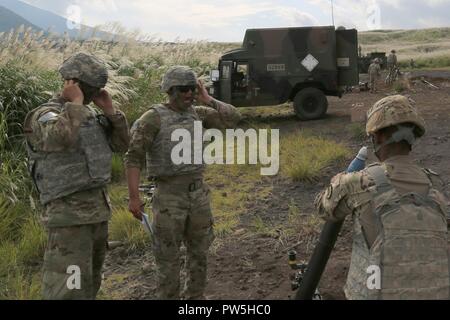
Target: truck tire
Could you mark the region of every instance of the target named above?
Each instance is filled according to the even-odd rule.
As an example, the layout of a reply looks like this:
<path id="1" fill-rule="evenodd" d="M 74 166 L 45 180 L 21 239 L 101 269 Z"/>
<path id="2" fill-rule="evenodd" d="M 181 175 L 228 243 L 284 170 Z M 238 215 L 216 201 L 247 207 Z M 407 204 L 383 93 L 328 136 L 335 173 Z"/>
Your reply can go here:
<path id="1" fill-rule="evenodd" d="M 326 97 L 324 93 L 320 90 L 316 88 L 311 87 L 300 90 L 296 95 L 294 99 L 294 109 L 297 116 L 300 120 L 310 120 L 322 118 L 326 114 L 328 106 L 328 102 Z"/>

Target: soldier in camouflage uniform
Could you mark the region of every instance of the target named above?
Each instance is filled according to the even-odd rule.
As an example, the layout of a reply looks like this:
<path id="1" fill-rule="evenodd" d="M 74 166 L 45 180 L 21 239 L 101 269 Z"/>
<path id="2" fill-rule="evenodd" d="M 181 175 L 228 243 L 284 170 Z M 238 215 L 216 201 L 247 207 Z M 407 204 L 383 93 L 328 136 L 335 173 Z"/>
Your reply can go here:
<path id="1" fill-rule="evenodd" d="M 377 58 L 373 60 L 373 61 L 370 65 L 368 71 L 369 75 L 370 89 L 371 94 L 376 92 L 376 82 L 379 76 L 380 76 L 380 72 L 381 68 L 380 67 L 378 58 Z"/>
<path id="2" fill-rule="evenodd" d="M 112 152 L 126 152 L 129 143 L 128 127 L 124 114 L 113 107 L 110 95 L 103 87 L 106 85 L 108 76 L 105 66 L 98 58 L 88 54 L 78 53 L 66 60 L 59 70 L 65 82 L 62 93 L 29 113 L 26 118 L 24 128 L 28 146 L 30 172 L 40 195 L 40 200 L 44 207 L 43 221 L 47 228 L 49 239 L 44 258 L 43 275 L 43 299 L 95 299 L 101 284 L 101 270 L 106 252 L 108 230 L 107 224 L 111 214 L 110 200 L 106 191 L 106 184 L 110 181 Z M 87 105 L 93 101 L 103 112 L 96 111 Z M 72 276 L 76 275 L 80 271 L 80 287 Z"/>
<path id="3" fill-rule="evenodd" d="M 414 141 L 425 133 L 424 121 L 417 113 L 414 107 L 406 97 L 398 95 L 387 97 L 377 102 L 368 112 L 366 129 L 373 141 L 375 153 L 381 163 L 372 164 L 360 172 L 339 174 L 332 179 L 330 185 L 317 196 L 316 203 L 319 215 L 328 220 L 340 220 L 352 214 L 354 227 L 352 256 L 345 291 L 347 299 L 448 299 L 450 287 L 447 220 L 448 216 L 447 200 L 442 191 L 443 185 L 437 174 L 430 170 L 421 168 L 414 163 L 409 154 Z M 379 278 L 381 287 L 368 280 L 372 273 L 370 266 L 377 266 L 380 271 Z"/>
<path id="4" fill-rule="evenodd" d="M 158 278 L 157 291 L 158 299 L 180 299 L 180 248 L 182 241 L 187 248 L 186 281 L 182 296 L 186 299 L 203 299 L 207 273 L 207 252 L 213 240 L 213 218 L 210 205 L 210 190 L 203 180 L 204 164 L 174 164 L 171 158 L 172 149 L 180 142 L 171 141 L 171 133 L 177 129 L 186 129 L 194 138 L 194 121 L 198 121 L 206 128 L 233 128 L 238 122 L 241 116 L 234 107 L 211 98 L 202 83 L 198 81 L 196 75 L 190 68 L 183 66 L 174 66 L 167 71 L 162 80 L 162 90 L 168 94 L 169 102 L 165 104 L 154 105 L 132 126 L 130 147 L 125 158 L 130 198 L 129 209 L 137 219 L 141 220 L 142 204 L 139 198 L 138 190 L 140 171 L 145 160 L 149 178 L 156 180 L 156 189 L 153 200 L 153 250 L 156 261 Z M 194 99 L 203 106 L 193 106 Z"/>
<path id="5" fill-rule="evenodd" d="M 391 50 L 391 53 L 388 55 L 387 60 L 387 67 L 390 74 L 392 74 L 394 70 L 394 69 L 397 65 L 397 59 L 396 52 L 395 50 Z"/>

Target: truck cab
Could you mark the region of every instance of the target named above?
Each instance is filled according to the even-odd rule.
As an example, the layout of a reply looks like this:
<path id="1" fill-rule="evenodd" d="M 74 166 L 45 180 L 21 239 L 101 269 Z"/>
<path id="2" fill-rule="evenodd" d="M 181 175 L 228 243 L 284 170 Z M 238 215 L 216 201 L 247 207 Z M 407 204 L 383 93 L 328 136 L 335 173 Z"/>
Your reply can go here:
<path id="1" fill-rule="evenodd" d="M 238 107 L 277 105 L 290 101 L 294 102 L 294 108 L 298 117 L 303 120 L 317 119 L 324 116 L 327 110 L 328 104 L 326 96 L 341 96 L 347 86 L 359 84 L 358 69 L 357 34 L 356 30 L 336 30 L 332 27 L 281 28 L 271 29 L 250 29 L 246 31 L 242 47 L 228 52 L 221 57 L 217 70 L 212 70 L 211 77 L 213 85 L 210 89 L 211 94 L 222 101 L 230 103 Z"/>

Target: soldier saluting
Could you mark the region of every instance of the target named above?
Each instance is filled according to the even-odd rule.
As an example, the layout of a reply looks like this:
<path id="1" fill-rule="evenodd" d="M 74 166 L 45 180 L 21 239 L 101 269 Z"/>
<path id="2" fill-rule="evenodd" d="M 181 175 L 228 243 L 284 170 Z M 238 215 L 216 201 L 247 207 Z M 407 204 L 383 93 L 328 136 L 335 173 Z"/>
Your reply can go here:
<path id="1" fill-rule="evenodd" d="M 114 108 L 109 94 L 104 88 L 108 79 L 107 70 L 103 62 L 90 54 L 78 53 L 66 60 L 59 69 L 64 81 L 64 87 L 60 95 L 30 112 L 26 118 L 24 126 L 28 150 L 31 175 L 39 193 L 41 202 L 45 208 L 43 221 L 48 230 L 48 244 L 45 253 L 43 271 L 43 299 L 95 299 L 101 284 L 101 270 L 105 256 L 108 232 L 107 224 L 111 214 L 111 208 L 106 186 L 111 177 L 112 151 L 123 152 L 127 150 L 129 139 L 127 122 L 123 113 Z M 74 286 L 68 285 L 69 278 L 73 272 L 80 277 L 78 286 L 74 280 Z M 87 105 L 92 101 L 104 112 L 100 114 Z"/>

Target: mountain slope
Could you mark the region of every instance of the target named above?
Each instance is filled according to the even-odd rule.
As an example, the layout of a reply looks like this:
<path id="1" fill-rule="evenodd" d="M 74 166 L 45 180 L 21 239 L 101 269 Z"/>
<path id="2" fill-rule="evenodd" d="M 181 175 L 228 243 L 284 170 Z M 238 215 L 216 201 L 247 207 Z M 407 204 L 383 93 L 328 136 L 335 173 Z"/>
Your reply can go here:
<path id="1" fill-rule="evenodd" d="M 78 29 L 69 29 L 67 26 L 67 19 L 49 11 L 41 9 L 17 0 L 0 0 L 0 5 L 14 12 L 15 14 L 20 16 L 31 23 L 44 30 L 49 30 L 56 33 L 61 34 L 67 33 L 71 37 L 75 38 L 80 36 Z M 82 26 L 83 30 L 83 39 L 90 38 L 94 30 L 95 29 L 87 26 Z M 113 35 L 103 32 L 96 32 L 95 36 L 109 41 Z M 55 5 L 59 6 L 64 5 L 65 1 L 58 1 Z"/>
<path id="2" fill-rule="evenodd" d="M 30 22 L 22 17 L 16 14 L 12 11 L 4 7 L 0 6 L 0 32 L 7 32 L 20 26 L 23 25 L 27 28 L 30 27 L 36 30 L 40 30 L 40 28 Z"/>

